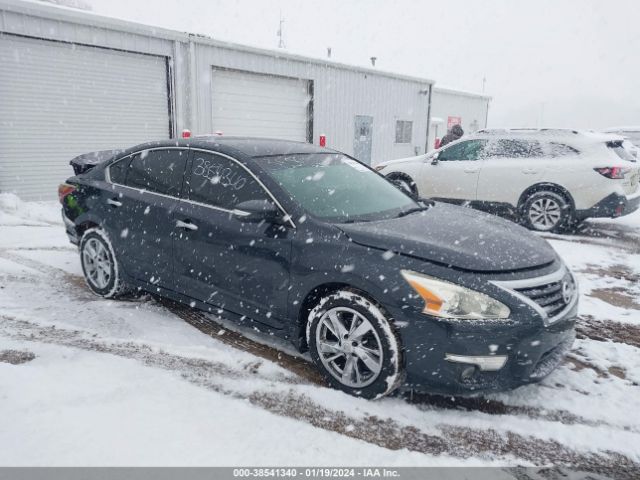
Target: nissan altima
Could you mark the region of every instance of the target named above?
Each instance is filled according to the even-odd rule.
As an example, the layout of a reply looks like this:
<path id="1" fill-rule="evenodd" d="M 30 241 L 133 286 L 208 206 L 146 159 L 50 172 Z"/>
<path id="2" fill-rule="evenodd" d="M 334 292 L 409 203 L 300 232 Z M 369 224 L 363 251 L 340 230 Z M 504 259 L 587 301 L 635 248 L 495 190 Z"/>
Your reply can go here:
<path id="1" fill-rule="evenodd" d="M 573 344 L 578 295 L 575 278 L 545 240 L 508 221 L 458 206 L 413 199 L 369 167 L 338 151 L 290 141 L 215 136 L 148 143 L 122 151 L 98 152 L 71 161 L 77 173 L 58 188 L 67 235 L 78 248 L 87 285 L 95 294 L 109 299 L 135 291 L 150 292 L 290 340 L 301 352 L 306 350 L 329 384 L 350 394 L 370 398 L 382 397 L 398 388 L 462 395 L 489 390 L 503 390 L 538 381 L 551 372 Z"/>

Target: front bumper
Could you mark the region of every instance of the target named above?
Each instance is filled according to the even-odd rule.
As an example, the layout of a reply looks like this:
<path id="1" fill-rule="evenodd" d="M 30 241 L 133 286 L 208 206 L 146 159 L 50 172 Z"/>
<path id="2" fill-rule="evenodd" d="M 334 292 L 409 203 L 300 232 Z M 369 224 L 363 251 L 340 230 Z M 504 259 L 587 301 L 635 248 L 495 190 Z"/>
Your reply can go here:
<path id="1" fill-rule="evenodd" d="M 588 218 L 615 218 L 632 213 L 640 208 L 640 188 L 635 194 L 627 196 L 615 193 L 609 195 L 592 207 L 588 209 L 576 211 L 576 217 L 579 221 Z"/>
<path id="2" fill-rule="evenodd" d="M 575 338 L 575 319 L 577 312 L 577 301 L 571 308 L 564 312 L 561 318 L 548 325 L 541 321 L 526 325 L 521 325 L 514 322 L 447 322 L 429 318 L 419 314 L 405 322 L 399 330 L 404 348 L 405 367 L 407 375 L 404 388 L 419 391 L 449 395 L 468 395 L 480 392 L 509 390 L 519 386 L 540 381 L 556 368 L 570 349 Z M 495 357 L 494 362 L 487 357 Z"/>

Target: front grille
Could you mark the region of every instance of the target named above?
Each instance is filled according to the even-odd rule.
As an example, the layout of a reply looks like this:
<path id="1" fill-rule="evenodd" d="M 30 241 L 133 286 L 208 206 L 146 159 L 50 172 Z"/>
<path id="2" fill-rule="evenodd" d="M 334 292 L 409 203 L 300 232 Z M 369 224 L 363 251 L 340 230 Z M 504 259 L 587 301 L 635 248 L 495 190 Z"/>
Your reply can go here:
<path id="1" fill-rule="evenodd" d="M 523 288 L 514 288 L 517 292 L 525 296 L 534 302 L 545 311 L 549 318 L 552 318 L 561 312 L 571 301 L 577 293 L 572 275 L 568 272 L 559 280 Z"/>

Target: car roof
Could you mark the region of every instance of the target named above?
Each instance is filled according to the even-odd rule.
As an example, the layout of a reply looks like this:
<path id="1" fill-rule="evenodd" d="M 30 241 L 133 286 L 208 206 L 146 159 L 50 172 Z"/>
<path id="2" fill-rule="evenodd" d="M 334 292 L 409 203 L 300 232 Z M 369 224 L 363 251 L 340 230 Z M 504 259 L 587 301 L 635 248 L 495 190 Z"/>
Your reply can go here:
<path id="1" fill-rule="evenodd" d="M 556 141 L 563 141 L 573 143 L 596 143 L 614 141 L 621 141 L 624 139 L 620 135 L 584 130 L 557 128 L 490 128 L 479 130 L 465 138 L 480 138 L 485 139 L 490 138 L 542 140 L 541 139 Z"/>
<path id="2" fill-rule="evenodd" d="M 249 158 L 269 156 L 316 153 L 336 153 L 336 151 L 304 142 L 270 138 L 211 135 L 204 135 L 183 139 L 165 140 L 145 143 L 129 149 L 129 151 L 171 146 L 178 146 L 207 149 L 213 150 L 233 156 L 239 154 Z"/>

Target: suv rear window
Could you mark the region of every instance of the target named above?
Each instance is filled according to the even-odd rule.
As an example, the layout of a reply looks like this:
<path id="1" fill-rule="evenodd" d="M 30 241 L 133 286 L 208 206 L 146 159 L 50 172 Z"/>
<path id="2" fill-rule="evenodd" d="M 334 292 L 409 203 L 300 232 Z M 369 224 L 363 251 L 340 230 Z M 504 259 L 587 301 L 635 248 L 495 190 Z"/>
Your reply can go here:
<path id="1" fill-rule="evenodd" d="M 607 142 L 607 147 L 615 152 L 618 157 L 623 160 L 631 161 L 635 161 L 635 159 L 629 151 L 624 148 L 621 141 L 615 141 L 611 142 Z"/>

